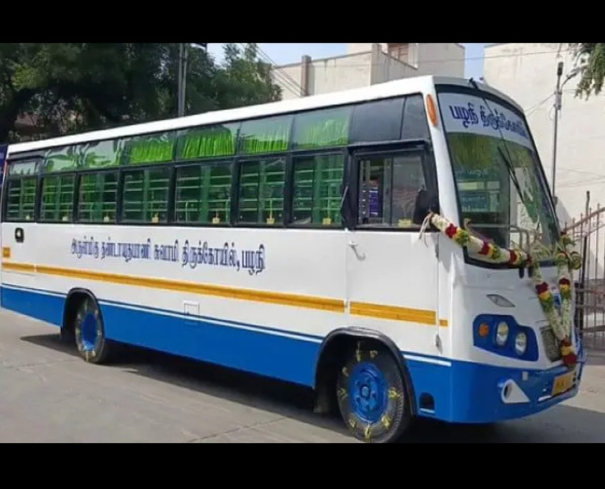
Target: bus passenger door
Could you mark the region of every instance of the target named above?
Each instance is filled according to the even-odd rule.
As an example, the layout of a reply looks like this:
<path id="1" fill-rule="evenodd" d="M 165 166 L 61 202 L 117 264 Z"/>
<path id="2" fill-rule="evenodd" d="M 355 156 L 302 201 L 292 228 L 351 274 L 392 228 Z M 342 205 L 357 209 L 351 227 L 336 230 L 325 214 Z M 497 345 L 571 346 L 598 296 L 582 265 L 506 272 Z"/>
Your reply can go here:
<path id="1" fill-rule="evenodd" d="M 438 355 L 437 335 L 439 330 L 438 306 L 439 274 L 437 251 L 439 235 L 427 229 L 421 236 L 421 225 L 414 221 L 414 214 L 423 199 L 418 197 L 421 191 L 425 197 L 436 189 L 434 167 L 424 145 L 413 147 L 355 151 L 351 156 L 348 208 L 352 210 L 352 219 L 355 223 L 355 229 L 349 232 L 347 247 L 347 284 L 349 307 L 349 324 L 380 331 L 392 339 L 402 351 Z"/>

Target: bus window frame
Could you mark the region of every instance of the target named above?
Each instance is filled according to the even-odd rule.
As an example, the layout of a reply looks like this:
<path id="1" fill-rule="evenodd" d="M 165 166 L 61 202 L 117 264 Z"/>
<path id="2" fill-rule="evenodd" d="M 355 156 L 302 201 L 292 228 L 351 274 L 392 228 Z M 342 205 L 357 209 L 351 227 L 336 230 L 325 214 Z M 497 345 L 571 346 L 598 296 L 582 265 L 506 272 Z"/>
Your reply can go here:
<path id="1" fill-rule="evenodd" d="M 0 221 L 7 223 L 25 223 L 30 224 L 39 222 L 39 214 L 41 186 L 41 180 L 40 176 L 42 172 L 43 158 L 43 152 L 32 152 L 24 153 L 15 158 L 10 158 L 10 152 L 5 162 L 6 168 L 6 174 L 2 184 L 2 193 L 1 198 L 2 200 L 0 204 L 1 210 Z M 11 180 L 18 180 L 25 178 L 32 178 L 36 179 L 36 194 L 34 204 L 34 213 L 33 220 L 29 221 L 19 220 L 9 220 L 6 215 L 8 211 L 7 205 L 8 195 L 8 185 Z M 32 175 L 26 176 L 10 176 L 10 168 L 13 164 L 17 164 L 28 160 L 35 160 L 37 164 L 37 169 Z"/>
<path id="2" fill-rule="evenodd" d="M 236 175 L 232 178 L 232 206 L 231 223 L 234 228 L 269 229 L 285 229 L 290 219 L 291 182 L 290 173 L 292 152 L 288 150 L 284 152 L 272 153 L 266 153 L 255 155 L 237 156 L 234 162 Z M 279 159 L 284 158 L 284 197 L 283 218 L 281 223 L 273 225 L 265 223 L 255 223 L 239 222 L 237 217 L 239 210 L 240 184 L 242 165 L 249 162 L 256 162 L 268 159 Z"/>
<path id="3" fill-rule="evenodd" d="M 387 232 L 416 233 L 420 232 L 420 227 L 402 228 L 394 226 L 375 226 L 359 224 L 359 200 L 360 192 L 359 159 L 365 157 L 373 157 L 392 154 L 407 154 L 420 156 L 424 176 L 429 194 L 435 201 L 436 208 L 440 208 L 439 190 L 436 161 L 433 149 L 430 141 L 423 139 L 414 139 L 412 140 L 390 141 L 391 142 L 354 145 L 349 147 L 349 178 L 348 182 L 349 190 L 346 200 L 349 207 L 352 211 L 349 220 L 348 226 L 356 231 L 371 232 Z M 437 232 L 429 226 L 425 232 Z"/>
<path id="4" fill-rule="evenodd" d="M 329 156 L 334 155 L 343 157 L 343 174 L 340 187 L 340 198 L 342 202 L 342 195 L 345 190 L 348 177 L 349 167 L 348 161 L 349 159 L 349 154 L 346 146 L 340 146 L 323 149 L 301 150 L 290 152 L 289 171 L 288 179 L 289 179 L 289 187 L 290 197 L 288 198 L 289 212 L 288 222 L 286 227 L 293 229 L 316 230 L 333 230 L 331 231 L 343 230 L 348 226 L 345 217 L 342 213 L 342 205 L 338 212 L 341 213 L 341 221 L 339 225 L 332 225 L 328 226 L 320 224 L 297 224 L 292 221 L 294 206 L 294 160 L 299 158 L 320 156 Z"/>
<path id="5" fill-rule="evenodd" d="M 80 173 L 75 170 L 71 170 L 65 171 L 40 173 L 38 176 L 39 194 L 39 201 L 38 205 L 36 223 L 43 224 L 76 224 L 75 217 L 76 219 L 76 207 L 78 200 Z M 64 177 L 68 177 L 73 175 L 74 179 L 74 192 L 72 198 L 72 204 L 71 219 L 70 221 L 56 220 L 41 220 L 42 212 L 42 194 L 44 186 L 44 182 L 47 178 Z"/>
<path id="6" fill-rule="evenodd" d="M 73 224 L 92 225 L 118 225 L 141 226 L 224 227 L 279 229 L 291 228 L 296 229 L 331 230 L 354 229 L 373 230 L 377 228 L 357 227 L 358 201 L 350 201 L 354 193 L 357 200 L 358 190 L 352 183 L 357 183 L 358 175 L 351 154 L 361 150 L 370 151 L 379 148 L 381 153 L 388 147 L 401 148 L 416 144 L 427 145 L 430 161 L 423 154 L 423 168 L 426 174 L 427 160 L 434 168 L 430 131 L 426 139 L 398 139 L 393 141 L 349 142 L 343 145 L 298 149 L 294 149 L 294 135 L 296 124 L 296 117 L 317 111 L 327 111 L 335 109 L 351 109 L 349 124 L 354 124 L 355 108 L 375 101 L 404 100 L 401 129 L 404 129 L 407 101 L 414 96 L 423 96 L 422 92 L 415 91 L 384 98 L 330 105 L 282 113 L 221 122 L 220 124 L 233 124 L 238 125 L 236 154 L 216 157 L 206 157 L 187 160 L 178 158 L 178 144 L 175 144 L 172 160 L 160 163 L 126 164 L 123 154 L 120 163 L 114 166 L 76 169 L 76 182 Z M 340 210 L 342 218 L 339 226 L 328 226 L 312 224 L 306 225 L 292 223 L 294 188 L 294 173 L 293 160 L 302 156 L 318 156 L 344 153 L 345 161 L 340 195 L 344 200 Z M 202 164 L 207 161 L 214 163 L 230 161 L 232 165 L 231 206 L 231 222 L 218 224 L 176 223 L 176 179 L 177 169 L 183 166 Z M 237 213 L 239 205 L 239 188 L 242 163 L 277 157 L 285 158 L 285 169 L 283 223 L 276 225 L 261 223 L 237 223 Z M 155 223 L 123 221 L 123 198 L 125 172 L 136 170 L 145 170 L 151 168 L 168 168 L 170 172 L 169 198 L 166 221 Z M 87 223 L 77 220 L 81 175 L 101 172 L 118 171 L 116 218 L 114 222 Z M 288 146 L 284 151 L 254 154 L 242 154 L 240 150 L 241 127 L 247 122 L 275 117 L 293 117 L 288 138 Z M 72 172 L 45 172 L 43 166 L 46 153 L 51 147 L 19 154 L 15 161 L 34 158 L 39 160 L 37 176 L 38 182 L 34 222 L 39 222 L 41 201 L 41 181 L 44 175 L 57 173 L 66 174 Z M 178 138 L 181 132 L 197 128 L 197 126 L 172 128 L 133 135 L 99 139 L 97 143 L 123 139 L 127 142 L 132 138 L 173 133 Z M 414 229 L 388 228 L 378 228 L 384 231 L 414 231 Z M 210 127 L 217 123 L 202 124 L 199 128 Z M 3 202 L 7 196 L 2 195 Z M 435 175 L 435 188 L 437 183 Z"/>
<path id="7" fill-rule="evenodd" d="M 118 183 L 117 198 L 118 202 L 116 210 L 116 221 L 108 224 L 138 227 L 145 226 L 156 227 L 169 226 L 173 225 L 174 220 L 173 216 L 174 206 L 175 174 L 176 176 L 175 165 L 172 161 L 168 163 L 156 163 L 136 165 L 125 165 L 120 167 L 120 171 Z M 124 195 L 123 191 L 125 179 L 125 174 L 141 171 L 151 170 L 152 169 L 161 169 L 169 171 L 168 198 L 166 213 L 166 220 L 155 223 L 151 222 L 123 221 L 123 199 Z"/>
<path id="8" fill-rule="evenodd" d="M 76 186 L 77 195 L 76 200 L 76 205 L 74 209 L 74 220 L 73 224 L 91 226 L 104 225 L 102 226 L 118 225 L 119 211 L 119 193 L 121 178 L 121 171 L 120 167 L 106 167 L 108 168 L 92 169 L 87 169 L 78 172 L 78 176 Z M 92 175 L 108 174 L 109 173 L 117 173 L 116 204 L 116 220 L 108 222 L 100 221 L 97 222 L 93 221 L 83 221 L 79 219 L 79 210 L 81 181 L 82 177 Z"/>
<path id="9" fill-rule="evenodd" d="M 173 170 L 173 182 L 171 190 L 171 203 L 172 209 L 168 225 L 179 227 L 202 228 L 229 228 L 233 227 L 234 212 L 233 208 L 234 192 L 234 184 L 237 175 L 236 160 L 233 156 L 222 156 L 220 157 L 210 157 L 187 160 L 180 160 L 176 163 L 170 164 Z M 177 177 L 178 169 L 183 168 L 207 165 L 215 165 L 217 164 L 223 164 L 231 166 L 231 176 L 230 195 L 231 199 L 230 206 L 230 220 L 216 224 L 209 223 L 179 222 L 176 219 L 176 199 Z M 163 223 L 160 225 L 167 225 Z"/>

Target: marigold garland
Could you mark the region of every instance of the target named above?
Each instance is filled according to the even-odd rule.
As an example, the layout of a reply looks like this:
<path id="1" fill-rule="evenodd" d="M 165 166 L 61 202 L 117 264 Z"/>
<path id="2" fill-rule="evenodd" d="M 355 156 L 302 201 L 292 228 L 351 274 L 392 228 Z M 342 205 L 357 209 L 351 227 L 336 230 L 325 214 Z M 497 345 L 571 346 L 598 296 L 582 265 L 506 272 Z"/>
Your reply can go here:
<path id="1" fill-rule="evenodd" d="M 572 270 L 578 270 L 581 266 L 581 258 L 579 253 L 572 248 L 576 245 L 567 234 L 563 233 L 555 249 L 554 257 L 558 275 L 558 285 L 561 295 L 561 314 L 556 310 L 554 297 L 547 282 L 543 279 L 537 258 L 552 254 L 546 249 L 537 249 L 531 254 L 521 250 L 503 249 L 494 244 L 483 240 L 471 234 L 468 230 L 458 227 L 442 216 L 431 212 L 427 218 L 429 222 L 449 238 L 461 246 L 466 248 L 484 261 L 501 264 L 509 264 L 515 267 L 532 269 L 536 292 L 541 306 L 556 337 L 559 341 L 561 354 L 564 364 L 571 368 L 577 364 L 578 358 L 571 341 L 573 316 L 574 289 L 571 285 L 571 278 Z"/>

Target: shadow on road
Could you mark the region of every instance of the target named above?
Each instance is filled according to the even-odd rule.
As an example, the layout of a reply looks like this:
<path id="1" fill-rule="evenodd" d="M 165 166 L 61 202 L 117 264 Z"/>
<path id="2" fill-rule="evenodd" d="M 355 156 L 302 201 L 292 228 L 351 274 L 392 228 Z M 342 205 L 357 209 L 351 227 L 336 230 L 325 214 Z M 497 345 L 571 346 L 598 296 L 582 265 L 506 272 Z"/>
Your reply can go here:
<path id="1" fill-rule="evenodd" d="M 346 435 L 347 431 L 338 417 L 324 417 L 312 413 L 313 397 L 311 390 L 290 384 L 149 350 L 125 346 L 119 360 L 111 365 L 133 374 L 185 388 L 205 394 L 263 410 Z M 564 405 L 541 414 L 524 419 L 487 426 L 453 425 L 424 419 L 417 421 L 403 443 L 514 443 L 601 442 L 605 440 L 605 414 Z M 68 355 L 78 357 L 76 349 L 61 342 L 57 334 L 21 337 L 21 341 L 62 352 Z M 605 364 L 605 357 L 591 357 L 589 363 L 599 365 Z"/>

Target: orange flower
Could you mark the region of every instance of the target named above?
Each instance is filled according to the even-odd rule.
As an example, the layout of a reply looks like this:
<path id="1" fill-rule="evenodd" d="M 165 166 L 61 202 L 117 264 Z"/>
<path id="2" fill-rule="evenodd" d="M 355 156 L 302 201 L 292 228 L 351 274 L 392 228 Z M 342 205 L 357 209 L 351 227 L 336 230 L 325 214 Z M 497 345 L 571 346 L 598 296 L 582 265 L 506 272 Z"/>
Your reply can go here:
<path id="1" fill-rule="evenodd" d="M 539 294 L 539 297 L 541 301 L 547 301 L 550 299 L 551 295 L 550 291 L 548 290 Z"/>

